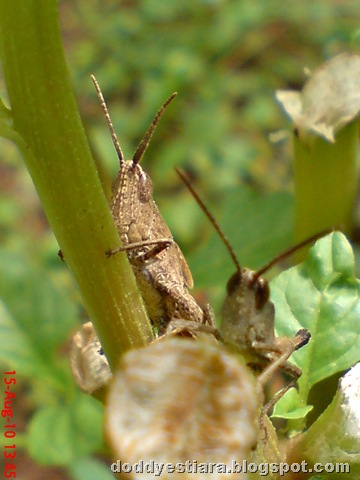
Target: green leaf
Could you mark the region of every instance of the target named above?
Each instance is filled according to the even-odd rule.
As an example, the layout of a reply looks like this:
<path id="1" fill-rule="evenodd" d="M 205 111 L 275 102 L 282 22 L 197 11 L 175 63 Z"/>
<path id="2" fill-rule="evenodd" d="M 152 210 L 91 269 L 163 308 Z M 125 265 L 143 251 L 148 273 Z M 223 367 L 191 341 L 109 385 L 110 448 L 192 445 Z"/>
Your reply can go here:
<path id="1" fill-rule="evenodd" d="M 301 407 L 298 406 L 302 404 L 301 403 L 298 392 L 295 388 L 291 388 L 286 394 L 280 401 L 276 403 L 273 414 L 270 416 L 273 418 L 277 418 L 277 417 L 289 419 L 300 419 L 305 417 L 313 408 L 313 407 L 309 405 Z"/>
<path id="2" fill-rule="evenodd" d="M 0 362 L 5 365 L 7 365 L 23 375 L 31 376 L 37 373 L 40 362 L 35 350 L 25 333 L 20 329 L 15 320 L 11 315 L 2 301 L 0 301 Z"/>
<path id="3" fill-rule="evenodd" d="M 102 420 L 103 412 L 101 404 L 92 397 L 79 393 L 71 403 L 47 407 L 38 410 L 30 422 L 27 440 L 29 452 L 33 458 L 41 464 L 50 465 L 69 465 L 80 457 L 88 455 L 97 450 L 102 446 Z"/>
<path id="4" fill-rule="evenodd" d="M 72 476 L 74 480 L 114 480 L 115 476 L 111 473 L 110 468 L 99 461 L 91 458 L 84 458 L 76 460 L 73 464 L 69 466 L 69 471 Z"/>
<path id="5" fill-rule="evenodd" d="M 360 361 L 340 379 L 337 391 L 331 403 L 309 428 L 293 440 L 288 451 L 289 458 L 306 460 L 308 464 L 313 465 L 317 463 L 334 468 L 324 469 L 321 473 L 324 478 L 333 478 L 336 471 L 336 479 L 358 480 L 360 473 L 360 427 L 359 404 L 360 382 Z"/>
<path id="6" fill-rule="evenodd" d="M 54 284 L 48 272 L 41 267 L 30 262 L 22 255 L 18 255 L 9 250 L 0 248 L 0 263 L 2 270 L 7 274 L 0 277 L 0 343 L 0 362 L 17 371 L 19 375 L 25 376 L 30 379 L 39 405 L 48 403 L 55 392 L 64 394 L 72 384 L 68 360 L 59 349 L 68 339 L 71 331 L 77 323 L 78 312 L 75 305 L 58 286 Z"/>
<path id="7" fill-rule="evenodd" d="M 271 294 L 276 310 L 276 328 L 279 336 L 291 336 L 302 327 L 308 329 L 313 334 L 309 344 L 293 354 L 293 361 L 301 368 L 303 373 L 299 380 L 299 402 L 293 408 L 305 407 L 310 387 L 321 380 L 350 367 L 360 359 L 359 337 L 360 333 L 360 283 L 354 273 L 354 256 L 350 245 L 343 234 L 336 232 L 320 240 L 316 244 L 309 252 L 307 260 L 301 264 L 279 275 L 271 284 Z M 276 412 L 278 416 L 286 415 L 294 398 L 286 396 L 278 403 Z"/>
<path id="8" fill-rule="evenodd" d="M 26 337 L 28 355 L 30 347 L 39 356 L 47 360 L 53 358 L 55 349 L 68 338 L 69 333 L 76 324 L 77 315 L 76 306 L 61 289 L 54 284 L 48 272 L 41 267 L 30 263 L 23 255 L 17 255 L 6 249 L 0 249 L 0 263 L 2 271 L 7 273 L 0 278 L 0 296 L 6 306 L 9 315 L 4 318 L 0 328 L 11 329 L 16 339 L 18 337 L 23 339 L 16 350 L 20 356 Z M 10 336 L 1 336 L 3 349 L 7 349 L 7 343 L 11 340 Z"/>

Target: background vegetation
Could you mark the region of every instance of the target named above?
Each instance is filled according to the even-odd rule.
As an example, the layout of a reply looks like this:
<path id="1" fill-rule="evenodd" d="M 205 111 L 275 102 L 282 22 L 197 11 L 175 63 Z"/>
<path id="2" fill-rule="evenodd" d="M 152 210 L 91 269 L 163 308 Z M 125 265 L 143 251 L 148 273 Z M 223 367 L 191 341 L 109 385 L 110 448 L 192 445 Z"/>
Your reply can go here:
<path id="1" fill-rule="evenodd" d="M 233 245 L 242 263 L 250 267 L 259 266 L 292 242 L 293 220 L 292 174 L 287 133 L 289 126 L 274 97 L 274 90 L 281 88 L 301 88 L 305 78 L 303 67 L 315 68 L 325 60 L 344 51 L 356 51 L 359 46 L 359 14 L 357 1 L 310 1 L 296 2 L 237 0 L 163 2 L 159 0 L 115 1 L 71 0 L 60 2 L 63 35 L 69 68 L 82 115 L 101 173 L 104 189 L 110 194 L 111 181 L 118 168 L 116 156 L 89 75 L 94 73 L 102 87 L 125 156 L 130 158 L 158 107 L 173 90 L 179 95 L 164 117 L 143 161 L 143 166 L 153 179 L 156 201 L 191 265 L 198 298 L 218 305 L 224 295 L 224 286 L 233 269 L 230 260 L 205 218 L 175 174 L 172 167 L 179 166 L 191 173 L 196 187 L 216 216 Z M 25 423 L 39 406 L 51 407 L 57 400 L 54 392 L 61 396 L 63 384 L 59 379 L 58 390 L 41 379 L 60 378 L 67 374 L 66 339 L 86 315 L 66 266 L 57 257 L 57 243 L 48 227 L 30 179 L 19 154 L 10 142 L 1 139 L 0 182 L 0 255 L 2 283 L 8 287 L 1 292 L 9 314 L 26 316 L 28 328 L 19 333 L 24 344 L 31 342 L 40 359 L 34 368 L 37 375 L 32 383 L 25 382 L 19 384 L 18 424 Z M 68 463 L 73 453 L 66 457 L 61 450 L 61 437 L 52 458 L 40 459 L 33 441 L 23 438 L 33 446 L 33 455 L 39 463 Z M 74 403 L 86 402 L 85 411 L 100 416 L 97 405 L 81 396 L 73 385 L 69 384 Z M 40 478 L 41 473 L 26 455 L 19 478 Z M 75 442 L 80 448 L 76 456 L 101 449 L 100 431 L 90 444 Z M 53 359 L 53 347 L 57 348 L 57 376 L 43 370 L 43 365 Z M 73 478 L 83 478 L 85 467 L 76 464 L 69 474 Z M 64 478 L 65 470 L 46 471 L 44 478 Z M 5 96 L 5 87 L 1 81 L 1 97 Z M 36 437 L 36 426 L 33 422 L 32 434 Z M 79 429 L 81 439 L 89 437 Z M 15 333 L 9 329 L 8 340 Z"/>

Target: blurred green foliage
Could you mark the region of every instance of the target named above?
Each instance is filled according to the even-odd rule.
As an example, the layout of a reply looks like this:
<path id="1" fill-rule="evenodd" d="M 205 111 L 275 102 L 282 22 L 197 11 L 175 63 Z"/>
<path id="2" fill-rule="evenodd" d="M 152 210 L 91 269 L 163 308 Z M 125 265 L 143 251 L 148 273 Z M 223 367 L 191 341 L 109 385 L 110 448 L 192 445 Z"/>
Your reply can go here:
<path id="1" fill-rule="evenodd" d="M 303 67 L 315 68 L 325 60 L 343 51 L 357 50 L 359 43 L 359 6 L 357 0 L 305 0 L 301 2 L 285 2 L 278 0 L 189 0 L 174 2 L 155 0 L 100 1 L 96 0 L 65 0 L 59 4 L 67 59 L 83 117 L 98 163 L 105 190 L 110 194 L 111 181 L 118 168 L 118 163 L 89 74 L 95 74 L 103 90 L 119 140 L 126 157 L 130 158 L 158 108 L 173 90 L 180 93 L 163 118 L 143 161 L 143 166 L 153 179 L 156 201 L 189 261 L 196 286 L 206 288 L 208 299 L 217 305 L 224 294 L 225 283 L 232 269 L 231 260 L 202 213 L 173 171 L 173 166 L 180 166 L 191 174 L 196 188 L 219 220 L 243 264 L 250 267 L 260 266 L 292 241 L 292 193 L 291 168 L 287 143 L 285 118 L 274 98 L 274 90 L 280 88 L 300 88 L 304 81 Z M 48 228 L 30 180 L 19 155 L 9 142 L 1 140 L 0 179 L 0 206 L 1 276 L 5 276 L 9 258 L 17 257 L 19 267 L 13 277 L 13 295 L 8 289 L 10 302 L 22 301 L 24 284 L 36 290 L 37 299 L 48 298 L 50 281 L 74 303 L 67 307 L 69 328 L 79 322 L 82 313 L 78 296 L 66 267 L 56 256 L 57 244 Z M 41 403 L 49 409 L 53 401 L 49 388 L 43 391 L 40 402 L 36 389 L 28 408 L 31 412 Z M 28 318 L 39 316 L 40 301 L 26 302 Z M 50 310 L 43 318 L 52 333 L 59 319 Z M 67 358 L 58 342 L 58 354 L 62 361 L 59 371 L 63 376 Z M 63 323 L 61 332 L 51 338 L 63 342 L 66 336 Z M 61 293 L 51 304 L 63 302 Z M 39 342 L 33 331 L 30 337 Z M 0 79 L 1 94 L 5 87 Z M 19 315 L 9 310 L 6 315 Z"/>
<path id="2" fill-rule="evenodd" d="M 96 131 L 91 137 L 97 151 L 113 175 L 117 168 L 114 152 L 88 74 L 95 73 L 102 87 L 123 149 L 129 158 L 154 114 L 171 91 L 179 91 L 177 99 L 167 112 L 144 160 L 144 166 L 154 179 L 155 193 L 161 205 L 168 193 L 183 201 L 177 187 L 179 183 L 172 170 L 176 164 L 186 168 L 202 181 L 205 198 L 221 203 L 226 191 L 247 181 L 262 189 L 279 189 L 290 176 L 284 143 L 272 145 L 267 135 L 284 127 L 285 123 L 282 112 L 274 100 L 274 89 L 300 86 L 304 80 L 303 67 L 313 68 L 340 51 L 351 49 L 357 26 L 357 2 L 304 2 L 290 5 L 283 2 L 221 1 L 171 2 L 165 5 L 154 1 L 124 2 L 77 2 L 77 11 L 66 3 L 62 4 L 68 57 L 83 112 L 88 115 L 88 122 Z M 195 235 L 187 228 L 174 225 L 188 243 Z"/>
<path id="3" fill-rule="evenodd" d="M 304 80 L 303 67 L 315 68 L 324 60 L 342 51 L 358 47 L 358 6 L 356 1 L 306 1 L 299 4 L 272 0 L 267 2 L 234 0 L 171 2 L 166 3 L 153 0 L 115 1 L 61 1 L 60 8 L 65 48 L 84 122 L 99 161 L 99 167 L 107 192 L 119 166 L 89 74 L 94 73 L 101 85 L 121 144 L 126 156 L 130 158 L 157 109 L 172 91 L 178 91 L 179 95 L 162 120 L 143 161 L 144 167 L 153 178 L 155 197 L 174 234 L 184 249 L 194 271 L 195 285 L 205 283 L 193 253 L 211 233 L 211 227 L 173 171 L 173 166 L 180 166 L 192 174 L 195 185 L 221 223 L 233 225 L 225 232 L 236 245 L 247 237 L 249 246 L 240 259 L 245 265 L 258 266 L 258 238 L 263 235 L 261 218 L 251 222 L 254 212 L 245 209 L 248 220 L 244 229 L 238 219 L 242 217 L 243 204 L 239 201 L 230 206 L 225 203 L 247 184 L 253 195 L 279 190 L 292 191 L 291 170 L 286 141 L 271 143 L 269 135 L 286 127 L 286 121 L 274 98 L 274 89 L 287 87 L 300 88 Z M 45 244 L 29 247 L 47 254 L 49 241 L 36 200 L 31 204 L 24 197 L 34 198 L 32 189 L 12 148 L 3 143 L 1 165 L 3 182 L 0 203 L 2 234 L 7 242 L 12 235 L 14 243 L 26 243 L 30 235 L 40 235 Z M 286 232 L 281 218 L 291 202 L 288 198 L 282 206 L 274 202 L 274 224 L 280 216 L 280 229 L 285 233 L 278 249 L 291 242 L 291 218 Z M 27 218 L 26 225 L 17 229 L 11 228 L 16 217 L 19 224 L 24 224 L 23 215 Z M 15 240 L 18 233 L 23 233 L 21 240 Z M 55 264 L 54 258 L 48 257 L 49 264 Z"/>
<path id="4" fill-rule="evenodd" d="M 61 4 L 67 53 L 79 99 L 94 149 L 100 160 L 105 184 L 108 188 L 119 166 L 89 76 L 93 72 L 101 84 L 125 157 L 130 158 L 157 109 L 172 91 L 178 91 L 178 97 L 166 113 L 143 160 L 143 165 L 153 179 L 155 197 L 165 218 L 188 259 L 197 287 L 212 286 L 219 303 L 231 264 L 218 238 L 207 242 L 213 231 L 207 220 L 174 173 L 173 166 L 181 166 L 191 174 L 196 188 L 224 228 L 242 263 L 250 267 L 260 266 L 276 253 L 293 242 L 292 203 L 292 174 L 285 118 L 274 97 L 274 91 L 279 88 L 300 88 L 305 80 L 304 67 L 315 68 L 325 60 L 345 50 L 358 48 L 358 7 L 356 1 L 305 1 L 300 4 L 295 2 L 236 0 L 170 2 L 166 4 L 153 0 L 121 2 L 77 2 L 75 10 L 70 2 Z M 280 190 L 288 194 L 283 203 L 269 197 L 263 198 L 268 209 L 252 210 L 253 198 Z M 214 284 L 215 268 L 223 262 L 230 265 Z M 273 136 L 281 140 L 273 143 Z M 277 243 L 268 238 L 277 237 Z"/>

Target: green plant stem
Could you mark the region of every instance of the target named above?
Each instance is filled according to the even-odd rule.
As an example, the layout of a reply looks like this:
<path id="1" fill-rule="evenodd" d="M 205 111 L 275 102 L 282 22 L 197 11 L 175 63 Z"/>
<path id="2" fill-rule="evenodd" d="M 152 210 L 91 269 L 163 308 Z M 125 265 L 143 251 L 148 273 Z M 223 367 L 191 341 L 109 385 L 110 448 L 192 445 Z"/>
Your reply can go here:
<path id="1" fill-rule="evenodd" d="M 85 305 L 97 331 L 111 365 L 115 366 L 121 353 L 133 347 L 145 345 L 152 337 L 151 328 L 132 271 L 125 254 L 119 254 L 107 259 L 105 253 L 107 249 L 117 247 L 120 241 L 107 204 L 89 148 L 73 94 L 62 47 L 57 0 L 0 0 L 0 40 L 2 60 L 15 129 L 22 138 L 29 153 L 25 155 L 25 160 L 46 214 L 67 262 L 79 286 Z"/>
<path id="2" fill-rule="evenodd" d="M 346 233 L 352 232 L 352 212 L 354 204 L 357 185 L 357 168 L 358 138 L 359 124 L 355 120 L 338 132 L 335 143 L 331 143 L 319 137 L 314 137 L 310 145 L 305 143 L 298 137 L 294 137 L 294 158 L 296 207 L 295 242 L 298 242 L 325 229 L 333 227 L 339 228 Z"/>

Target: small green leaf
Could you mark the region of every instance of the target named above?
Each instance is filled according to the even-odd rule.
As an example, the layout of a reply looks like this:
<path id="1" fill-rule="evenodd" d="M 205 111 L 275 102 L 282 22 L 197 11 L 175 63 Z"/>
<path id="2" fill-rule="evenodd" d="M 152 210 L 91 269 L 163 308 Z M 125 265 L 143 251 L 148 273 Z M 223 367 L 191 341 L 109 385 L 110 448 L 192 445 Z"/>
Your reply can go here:
<path id="1" fill-rule="evenodd" d="M 294 354 L 293 359 L 303 372 L 299 382 L 299 402 L 294 408 L 305 407 L 310 387 L 321 380 L 350 367 L 360 359 L 359 337 L 360 333 L 360 283 L 354 274 L 354 256 L 346 237 L 338 231 L 320 240 L 316 244 L 309 252 L 307 260 L 301 264 L 279 275 L 271 284 L 271 294 L 276 310 L 276 327 L 278 335 L 291 336 L 302 327 L 308 329 L 312 335 L 310 343 Z M 287 400 L 283 405 L 279 402 L 277 410 L 277 416 L 287 413 L 289 405 Z"/>
<path id="2" fill-rule="evenodd" d="M 69 465 L 79 457 L 88 455 L 97 450 L 102 446 L 102 418 L 103 414 L 101 404 L 92 397 L 80 393 L 72 402 L 64 405 L 51 406 L 38 410 L 30 422 L 27 439 L 29 452 L 33 458 L 41 464 L 52 465 Z"/>
<path id="3" fill-rule="evenodd" d="M 273 414 L 271 416 L 273 419 L 278 417 L 288 419 L 298 419 L 303 418 L 314 408 L 309 405 L 302 407 L 298 407 L 298 405 L 301 405 L 301 401 L 299 399 L 299 393 L 295 388 L 291 388 L 280 400 L 280 401 L 276 403 Z"/>
<path id="4" fill-rule="evenodd" d="M 77 460 L 69 466 L 69 471 L 72 476 L 74 480 L 114 480 L 115 476 L 111 473 L 110 468 L 99 461 L 91 458 L 83 458 Z"/>

